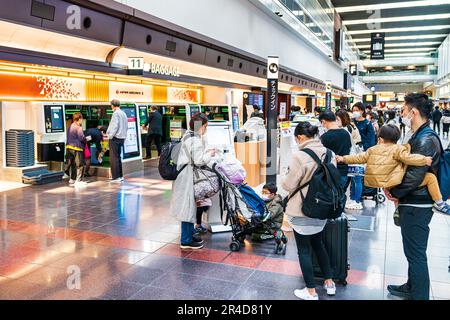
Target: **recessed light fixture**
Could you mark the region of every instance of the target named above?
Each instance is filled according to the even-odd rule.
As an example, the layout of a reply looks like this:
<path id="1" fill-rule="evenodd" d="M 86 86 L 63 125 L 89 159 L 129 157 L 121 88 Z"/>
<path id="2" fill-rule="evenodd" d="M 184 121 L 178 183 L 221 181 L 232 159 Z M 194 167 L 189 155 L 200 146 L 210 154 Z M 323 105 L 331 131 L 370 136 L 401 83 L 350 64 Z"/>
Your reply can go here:
<path id="1" fill-rule="evenodd" d="M 337 7 L 336 10 L 338 13 L 351 12 L 363 11 L 372 10 L 381 10 L 385 9 L 404 8 L 424 6 L 428 6 L 448 4 L 448 0 L 423 0 L 419 1 L 408 1 L 389 3 L 384 3 L 369 5 L 349 6 L 341 7 Z"/>
<path id="2" fill-rule="evenodd" d="M 409 27 L 387 28 L 383 28 L 374 30 L 370 29 L 360 30 L 349 31 L 347 34 L 351 35 L 364 34 L 369 34 L 375 32 L 401 32 L 420 31 L 439 30 L 446 29 L 450 29 L 450 25 L 434 25 L 430 26 L 423 26 Z"/>
<path id="3" fill-rule="evenodd" d="M 393 70 L 394 69 L 393 66 L 387 66 L 386 65 L 385 70 Z"/>

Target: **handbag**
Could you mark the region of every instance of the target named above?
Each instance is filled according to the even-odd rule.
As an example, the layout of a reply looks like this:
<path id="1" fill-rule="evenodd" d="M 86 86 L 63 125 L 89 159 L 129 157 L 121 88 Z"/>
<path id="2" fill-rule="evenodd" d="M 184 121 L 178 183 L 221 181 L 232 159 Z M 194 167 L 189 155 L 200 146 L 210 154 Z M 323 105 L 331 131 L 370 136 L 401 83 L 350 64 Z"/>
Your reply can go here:
<path id="1" fill-rule="evenodd" d="M 193 166 L 194 186 L 194 197 L 196 201 L 202 200 L 213 197 L 218 192 L 220 188 L 220 184 L 219 179 L 215 172 L 206 166 L 202 167 Z"/>
<path id="2" fill-rule="evenodd" d="M 90 149 L 88 144 L 85 144 L 84 151 L 84 158 L 86 159 L 90 159 L 91 157 Z"/>

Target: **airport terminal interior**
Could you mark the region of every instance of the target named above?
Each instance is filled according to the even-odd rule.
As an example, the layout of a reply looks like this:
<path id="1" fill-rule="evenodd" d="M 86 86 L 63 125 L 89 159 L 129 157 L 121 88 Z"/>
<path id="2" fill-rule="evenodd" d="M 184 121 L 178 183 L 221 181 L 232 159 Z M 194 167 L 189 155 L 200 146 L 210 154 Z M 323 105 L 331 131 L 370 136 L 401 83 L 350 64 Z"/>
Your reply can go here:
<path id="1" fill-rule="evenodd" d="M 0 300 L 450 300 L 450 0 L 156 0 L 0 0 L 0 236 Z"/>

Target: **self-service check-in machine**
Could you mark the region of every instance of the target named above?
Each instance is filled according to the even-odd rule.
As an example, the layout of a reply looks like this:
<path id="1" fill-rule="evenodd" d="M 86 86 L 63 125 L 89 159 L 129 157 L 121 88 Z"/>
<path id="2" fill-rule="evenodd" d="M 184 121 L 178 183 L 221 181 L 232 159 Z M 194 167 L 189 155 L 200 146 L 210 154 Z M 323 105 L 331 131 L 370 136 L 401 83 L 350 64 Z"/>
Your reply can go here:
<path id="1" fill-rule="evenodd" d="M 31 107 L 35 109 L 38 123 L 37 128 L 37 159 L 39 163 L 50 162 L 64 162 L 65 157 L 66 127 L 64 113 L 65 111 L 63 103 L 33 103 Z"/>
<path id="2" fill-rule="evenodd" d="M 113 112 L 110 105 L 106 103 L 34 103 L 38 117 L 38 134 L 40 137 L 38 145 L 38 161 L 43 162 L 51 161 L 64 162 L 65 154 L 65 145 L 67 142 L 67 132 L 73 121 L 73 114 L 80 112 L 83 116 L 82 130 L 94 127 L 101 126 L 109 126 Z M 127 138 L 125 139 L 122 157 L 124 163 L 139 159 L 141 159 L 141 154 L 139 128 L 139 112 L 137 106 L 133 103 L 122 103 L 120 109 L 127 114 L 128 122 Z M 97 169 L 97 174 L 101 176 L 109 176 L 110 167 L 109 158 L 109 143 L 108 139 L 104 139 L 102 143 L 103 150 L 106 150 L 102 164 L 97 161 L 95 146 L 91 146 L 92 164 L 92 168 Z M 139 170 L 138 165 L 135 170 Z"/>
<path id="3" fill-rule="evenodd" d="M 293 121 L 288 121 L 280 123 L 280 148 L 279 155 L 280 153 L 279 166 L 279 171 L 281 175 L 288 169 L 289 163 L 292 158 L 293 152 L 299 149 L 295 139 L 294 133 L 297 126 L 299 122 L 306 121 L 310 123 L 315 126 L 319 126 L 320 122 L 315 118 L 311 115 L 298 115 L 294 117 Z"/>

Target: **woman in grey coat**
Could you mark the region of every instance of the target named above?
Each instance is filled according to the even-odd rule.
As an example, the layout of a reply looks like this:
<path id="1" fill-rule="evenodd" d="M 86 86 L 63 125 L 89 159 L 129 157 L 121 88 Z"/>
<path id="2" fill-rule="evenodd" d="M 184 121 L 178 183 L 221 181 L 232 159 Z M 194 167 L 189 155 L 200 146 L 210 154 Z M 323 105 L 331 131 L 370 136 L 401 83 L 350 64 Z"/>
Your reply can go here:
<path id="1" fill-rule="evenodd" d="M 183 249 L 200 249 L 204 246 L 201 238 L 194 236 L 195 232 L 194 224 L 196 221 L 197 207 L 194 195 L 194 166 L 199 167 L 206 166 L 211 167 L 214 163 L 215 149 L 207 149 L 207 145 L 205 135 L 208 123 L 207 117 L 203 114 L 198 113 L 192 116 L 189 125 L 189 129 L 184 135 L 181 141 L 178 157 L 176 157 L 177 169 L 182 170 L 178 175 L 172 186 L 172 193 L 170 207 L 170 212 L 173 217 L 181 222 L 181 243 L 180 247 Z"/>

